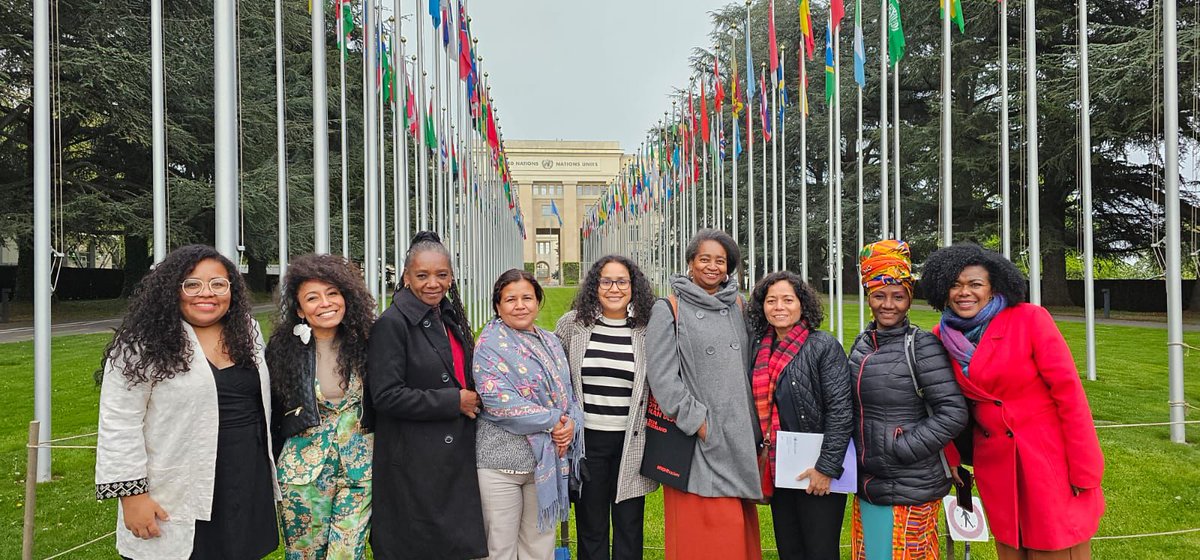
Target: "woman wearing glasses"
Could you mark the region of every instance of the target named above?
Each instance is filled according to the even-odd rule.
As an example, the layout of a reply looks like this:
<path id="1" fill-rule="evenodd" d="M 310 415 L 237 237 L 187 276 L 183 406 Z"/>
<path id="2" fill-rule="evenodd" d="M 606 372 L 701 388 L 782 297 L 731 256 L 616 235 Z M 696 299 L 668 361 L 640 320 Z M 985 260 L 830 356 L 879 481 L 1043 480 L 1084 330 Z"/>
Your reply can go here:
<path id="1" fill-rule="evenodd" d="M 279 498 L 267 421 L 271 414 L 269 384 L 260 329 L 252 317 L 250 294 L 234 264 L 210 246 L 192 245 L 175 250 L 142 280 L 96 374 L 101 390 L 95 481 L 98 499 L 119 498 L 116 546 L 122 556 L 135 559 L 261 558 L 275 550 L 279 542 L 274 503 Z"/>
<path id="2" fill-rule="evenodd" d="M 653 291 L 646 277 L 634 263 L 624 256 L 608 255 L 594 262 L 570 310 L 558 320 L 556 332 L 565 347 L 575 393 L 583 396 L 585 448 L 582 463 L 583 484 L 575 504 L 580 560 L 609 560 L 609 529 L 612 524 L 612 559 L 642 558 L 644 496 L 657 488 L 657 483 L 639 473 L 645 442 L 644 426 L 647 394 L 645 351 L 645 330 L 654 302 Z"/>

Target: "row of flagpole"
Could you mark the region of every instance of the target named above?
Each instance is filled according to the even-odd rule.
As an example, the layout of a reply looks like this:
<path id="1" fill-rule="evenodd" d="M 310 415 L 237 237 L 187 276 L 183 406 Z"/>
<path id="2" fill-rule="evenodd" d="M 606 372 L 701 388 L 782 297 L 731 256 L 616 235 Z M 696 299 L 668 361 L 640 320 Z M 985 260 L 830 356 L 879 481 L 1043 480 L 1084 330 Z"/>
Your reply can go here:
<path id="1" fill-rule="evenodd" d="M 702 127 L 696 131 L 693 87 L 684 92 L 688 113 L 680 113 L 676 101 L 668 118 L 655 129 L 659 144 L 638 156 L 591 209 L 581 228 L 585 239 L 585 264 L 605 253 L 632 251 L 624 226 L 635 221 L 646 235 L 638 239 L 637 251 L 648 253 L 652 277 L 665 287 L 669 270 L 682 270 L 682 241 L 700 226 L 732 229 L 735 240 L 746 247 L 746 287 L 753 285 L 760 270 L 787 268 L 787 227 L 796 221 L 787 212 L 789 162 L 785 143 L 781 158 L 778 150 L 787 126 L 779 96 L 787 91 L 782 69 L 783 47 L 776 42 L 774 0 L 767 0 L 767 31 L 772 90 L 769 101 L 765 91 L 766 63 L 760 68 L 758 90 L 761 121 L 760 183 L 755 183 L 754 124 L 751 116 L 756 90 L 751 44 L 751 0 L 747 0 L 742 39 L 745 45 L 746 76 L 744 86 L 738 81 L 737 56 L 731 51 L 734 75 L 730 81 L 733 132 L 729 179 L 733 204 L 732 220 L 725 220 L 725 151 L 715 150 L 717 160 L 711 163 L 706 149 L 699 170 L 688 147 L 699 132 L 705 145 L 723 146 L 726 138 L 720 126 L 709 127 L 705 76 L 700 75 Z M 866 79 L 860 3 L 855 4 L 854 49 L 857 90 L 857 247 L 876 237 L 902 238 L 900 131 L 900 63 L 905 47 L 899 0 L 881 0 L 880 32 L 879 207 L 878 227 L 868 235 L 863 196 L 864 135 L 861 110 Z M 826 97 L 830 112 L 826 182 L 830 220 L 825 260 L 831 305 L 829 328 L 845 340 L 842 215 L 843 198 L 839 25 L 844 12 L 841 0 L 831 0 L 826 31 Z M 1026 135 L 1026 251 L 1032 303 L 1041 304 L 1041 282 L 1035 0 L 1025 0 Z M 1096 379 L 1091 169 L 1090 108 L 1088 81 L 1086 0 L 1079 3 L 1081 209 L 1085 276 L 1086 371 L 1089 379 Z M 940 147 L 939 241 L 945 246 L 954 242 L 952 60 L 952 23 L 966 30 L 960 0 L 944 0 L 941 12 Z M 808 0 L 800 0 L 801 45 L 799 49 L 801 120 L 799 239 L 800 274 L 810 282 L 808 250 L 807 73 L 804 57 L 812 58 L 813 33 Z M 1000 156 L 1001 252 L 1012 257 L 1009 157 L 1007 2 L 1000 3 Z M 1172 421 L 1182 419 L 1181 327 L 1176 327 L 1181 303 L 1177 257 L 1168 269 L 1170 361 Z M 1166 107 L 1167 245 L 1178 254 L 1178 181 L 1173 171 L 1178 142 L 1171 128 L 1178 115 Z M 744 188 L 740 182 L 739 114 L 744 108 L 748 148 Z M 1174 24 L 1164 25 L 1167 68 L 1177 64 Z M 712 91 L 723 91 L 719 63 L 720 45 L 713 53 Z M 1177 104 L 1177 77 L 1170 71 L 1165 81 L 1165 99 Z M 738 213 L 742 188 L 748 205 L 744 240 Z M 864 293 L 858 292 L 860 330 L 865 322 Z M 768 197 L 767 141 L 771 143 L 770 193 Z M 702 200 L 703 223 L 695 221 L 696 200 Z M 714 100 L 717 124 L 724 122 L 720 101 Z M 889 159 L 889 112 L 891 121 L 892 154 Z M 709 199 L 718 222 L 709 221 Z M 1182 427 L 1171 438 L 1182 442 Z M 1164 8 L 1164 21 L 1175 14 Z"/>

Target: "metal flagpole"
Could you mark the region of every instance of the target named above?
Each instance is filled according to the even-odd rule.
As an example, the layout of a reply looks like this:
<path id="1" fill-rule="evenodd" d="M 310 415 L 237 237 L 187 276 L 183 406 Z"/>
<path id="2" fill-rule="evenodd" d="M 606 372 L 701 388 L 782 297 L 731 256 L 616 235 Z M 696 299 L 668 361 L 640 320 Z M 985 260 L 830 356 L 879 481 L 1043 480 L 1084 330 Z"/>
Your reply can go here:
<path id="1" fill-rule="evenodd" d="M 418 177 L 418 199 L 417 204 L 418 230 L 425 231 L 430 229 L 429 209 L 428 156 L 425 121 L 427 114 L 426 79 L 427 73 L 424 69 L 424 43 L 422 31 L 424 27 L 421 6 L 422 0 L 414 0 L 417 42 L 416 53 L 414 57 L 414 77 L 417 94 L 415 114 L 417 121 L 417 135 L 418 145 L 416 150 L 418 157 L 417 173 Z"/>
<path id="2" fill-rule="evenodd" d="M 1080 0 L 1078 8 L 1079 30 L 1080 100 L 1081 144 L 1080 148 L 1081 158 L 1083 251 L 1085 328 L 1086 348 L 1086 368 L 1087 378 L 1094 381 L 1097 377 L 1096 364 L 1094 269 L 1094 254 L 1093 239 L 1091 170 L 1090 89 L 1089 85 L 1087 0 Z"/>
<path id="3" fill-rule="evenodd" d="M 767 122 L 763 122 L 764 132 L 761 143 L 762 151 L 761 169 L 762 177 L 761 186 L 762 226 L 763 231 L 762 242 L 762 259 L 764 276 L 771 271 L 767 270 L 767 266 L 772 266 L 772 270 L 778 267 L 770 265 L 771 239 L 768 235 L 768 229 L 771 223 L 768 214 L 768 186 L 767 157 L 767 141 L 765 127 Z M 760 85 L 766 87 L 765 79 L 766 63 L 760 63 Z M 768 111 L 767 107 L 760 107 L 760 111 Z M 774 228 L 771 228 L 771 236 L 774 236 Z M 765 94 L 762 101 L 766 104 Z"/>
<path id="4" fill-rule="evenodd" d="M 1027 193 L 1028 267 L 1030 287 L 1029 298 L 1031 303 L 1041 306 L 1040 212 L 1039 206 L 1038 139 L 1036 52 L 1036 23 L 1035 18 L 1036 0 L 1027 0 L 1025 11 L 1026 59 L 1027 153 Z"/>
<path id="5" fill-rule="evenodd" d="M 695 77 L 688 90 L 689 100 L 689 129 L 687 168 L 687 180 L 688 185 L 687 194 L 690 210 L 688 226 L 689 237 L 700 229 L 698 226 L 697 203 L 700 194 L 696 192 L 695 170 L 696 136 L 698 131 L 694 130 L 695 110 L 690 101 L 693 95 L 695 87 Z"/>
<path id="6" fill-rule="evenodd" d="M 807 161 L 807 124 L 808 110 L 806 56 L 806 47 L 802 46 L 800 50 L 800 84 L 802 109 L 801 113 L 800 134 L 801 141 L 800 158 L 801 191 L 800 196 L 800 253 L 801 276 L 806 283 L 810 281 L 809 270 L 808 237 L 808 184 Z"/>
<path id="7" fill-rule="evenodd" d="M 894 214 L 893 222 L 895 239 L 902 240 L 901 185 L 900 181 L 901 169 L 900 146 L 900 98 L 899 94 L 900 86 L 900 61 L 896 59 L 893 70 L 892 95 L 894 125 L 892 131 L 894 154 L 892 161 L 894 180 L 893 206 Z"/>
<path id="8" fill-rule="evenodd" d="M 782 271 L 788 269 L 787 248 L 787 227 L 788 223 L 787 214 L 787 173 L 786 122 L 785 107 L 781 106 L 779 114 L 779 133 L 781 147 L 780 164 L 780 207 L 779 211 L 781 215 L 780 224 L 780 242 L 779 251 Z M 786 81 L 784 71 L 784 65 L 786 45 L 780 45 L 779 75 L 782 87 L 786 89 Z"/>
<path id="9" fill-rule="evenodd" d="M 378 301 L 380 297 L 378 279 L 380 275 L 378 266 L 379 262 L 378 215 L 375 206 L 378 202 L 380 179 L 378 171 L 380 151 L 377 139 L 379 134 L 377 116 L 378 108 L 376 90 L 378 86 L 375 71 L 379 63 L 377 49 L 378 40 L 376 36 L 376 0 L 363 0 L 364 23 L 363 28 L 365 61 L 364 102 L 364 146 L 366 153 L 366 170 L 364 200 L 364 272 L 371 295 Z"/>
<path id="10" fill-rule="evenodd" d="M 1182 317 L 1180 192 L 1178 166 L 1178 52 L 1176 23 L 1177 7 L 1176 0 L 1163 0 L 1163 43 L 1164 55 L 1163 76 L 1164 148 L 1165 232 L 1166 262 L 1165 278 L 1167 285 L 1169 400 L 1170 408 L 1170 434 L 1172 443 L 1185 443 L 1185 426 L 1181 423 L 1185 420 L 1186 406 L 1183 373 L 1184 347 Z"/>
<path id="11" fill-rule="evenodd" d="M 772 241 L 772 270 L 780 270 L 780 234 L 779 211 L 780 207 L 779 192 L 778 126 L 773 126 L 772 135 L 770 140 L 771 148 L 771 171 L 772 197 L 771 213 Z M 769 114 L 772 123 L 777 124 L 778 98 L 778 75 L 772 71 L 772 83 L 771 110 Z M 765 158 L 765 145 L 764 147 L 764 160 Z"/>
<path id="12" fill-rule="evenodd" d="M 276 118 L 277 160 L 277 190 L 279 278 L 283 279 L 286 275 L 289 253 L 289 238 L 287 164 L 285 92 L 282 0 L 275 0 L 275 44 L 276 66 Z M 154 0 L 154 4 L 161 4 L 161 0 Z M 278 285 L 283 286 L 282 280 Z"/>
<path id="13" fill-rule="evenodd" d="M 954 0 L 943 0 L 942 19 L 941 97 L 941 234 L 943 246 L 950 246 L 953 241 L 952 202 L 952 158 L 951 131 L 952 122 L 951 85 L 951 39 L 950 20 Z"/>
<path id="14" fill-rule="evenodd" d="M 888 62 L 889 58 L 888 35 L 888 25 L 889 7 L 888 0 L 881 0 L 880 33 L 880 111 L 879 126 L 880 142 L 879 146 L 880 176 L 880 207 L 880 239 L 888 239 L 890 232 L 889 221 L 888 146 L 888 95 L 889 81 Z"/>
<path id="15" fill-rule="evenodd" d="M 314 253 L 328 253 L 330 248 L 329 231 L 328 123 L 325 30 L 323 4 L 319 3 L 311 11 L 311 49 L 313 84 L 313 193 Z"/>
<path id="16" fill-rule="evenodd" d="M 347 54 L 346 38 L 343 24 L 340 20 L 335 27 L 338 33 L 339 55 L 339 83 L 340 111 L 339 115 L 340 137 L 340 156 L 341 172 L 340 176 L 341 190 L 340 204 L 341 212 L 341 236 L 342 256 L 350 259 L 349 234 L 348 145 L 346 86 L 346 73 L 345 62 Z M 350 3 L 342 0 L 336 0 L 339 4 L 341 10 L 350 10 Z"/>
<path id="17" fill-rule="evenodd" d="M 708 148 L 712 138 L 712 133 L 711 128 L 705 127 L 704 133 L 704 140 L 701 144 L 702 154 L 702 193 L 703 199 L 701 205 L 703 209 L 702 215 L 703 223 L 703 227 L 712 227 L 709 214 L 709 185 L 708 178 L 709 166 L 708 164 L 709 152 Z M 701 102 L 703 104 L 702 111 L 707 111 L 707 103 L 706 96 L 702 95 Z M 703 82 L 703 74 L 700 78 L 702 91 L 704 87 Z M 701 123 L 702 128 L 705 123 Z"/>
<path id="18" fill-rule="evenodd" d="M 840 24 L 834 30 L 834 136 L 836 187 L 834 228 L 835 232 L 835 242 L 834 249 L 836 305 L 837 325 L 837 338 L 840 343 L 844 341 L 844 289 L 842 279 L 843 273 L 842 204 L 843 190 L 842 183 L 843 177 L 841 157 L 840 100 Z"/>
<path id="19" fill-rule="evenodd" d="M 1000 12 L 999 48 L 1000 66 L 1000 181 L 1002 214 L 1001 219 L 1002 230 L 1001 235 L 1002 252 L 1005 257 L 1011 259 L 1011 209 L 1009 160 L 1010 156 L 1009 127 L 1008 38 L 1008 8 L 1006 0 L 1000 0 L 997 5 Z"/>
<path id="20" fill-rule="evenodd" d="M 754 188 L 754 155 L 753 122 L 752 117 L 754 101 L 753 78 L 753 69 L 750 63 L 751 50 L 750 21 L 750 14 L 751 0 L 746 0 L 746 27 L 744 36 L 746 48 L 747 65 L 746 70 L 746 126 L 747 150 L 748 155 L 747 168 L 748 211 L 746 224 L 749 240 L 749 268 L 747 276 L 748 280 L 747 288 L 751 288 L 755 283 L 757 271 L 756 266 L 756 246 Z"/>
<path id="21" fill-rule="evenodd" d="M 238 232 L 238 172 L 237 71 L 238 59 L 235 33 L 236 25 L 235 3 L 230 2 L 215 2 L 214 7 L 214 145 L 215 154 L 214 193 L 215 248 L 234 263 L 239 263 Z"/>
<path id="22" fill-rule="evenodd" d="M 151 64 L 152 114 L 152 156 L 153 178 L 153 257 L 156 264 L 166 258 L 168 245 L 167 232 L 166 145 L 165 133 L 162 35 L 162 0 L 151 0 Z M 280 47 L 279 8 L 276 0 L 276 28 L 277 54 Z M 277 62 L 277 71 L 282 72 L 282 62 L 280 58 Z"/>
<path id="23" fill-rule="evenodd" d="M 859 85 L 857 89 L 857 192 L 857 240 L 856 249 L 861 249 L 865 244 L 864 225 L 864 214 L 863 207 L 864 203 L 863 176 L 863 151 L 865 144 L 863 137 L 863 86 Z M 864 289 L 861 282 L 856 282 L 858 294 L 858 332 L 864 331 L 865 319 L 865 312 Z"/>
<path id="24" fill-rule="evenodd" d="M 835 307 L 836 292 L 834 274 L 835 251 L 834 246 L 834 206 L 836 175 L 834 148 L 834 107 L 832 103 L 827 103 L 827 108 L 829 113 L 827 131 L 827 148 L 828 172 L 826 177 L 828 198 L 827 215 L 829 222 L 826 236 L 827 242 L 826 264 L 829 305 L 829 326 L 830 332 L 836 332 L 837 318 Z"/>
<path id="25" fill-rule="evenodd" d="M 731 120 L 734 124 L 733 133 L 730 144 L 731 164 L 732 231 L 735 242 L 740 245 L 740 229 L 738 179 L 738 152 L 737 147 L 740 141 L 740 132 L 735 124 L 739 116 L 733 109 L 737 106 L 738 100 L 735 95 L 731 100 Z M 737 42 L 733 41 L 731 47 L 732 51 Z M 731 52 L 731 61 L 736 54 Z M 731 84 L 735 77 L 731 76 Z M 736 89 L 736 84 L 732 87 Z"/>
<path id="26" fill-rule="evenodd" d="M 398 46 L 399 51 L 396 56 L 398 73 L 396 77 L 398 91 L 395 98 L 396 113 L 394 131 L 395 141 L 394 148 L 398 153 L 397 174 L 399 184 L 394 203 L 397 214 L 394 219 L 397 232 L 394 260 L 397 288 L 401 283 L 399 278 L 402 272 L 402 257 L 405 249 L 409 244 L 411 228 L 409 206 L 410 194 L 408 160 L 408 127 L 399 124 L 407 119 L 407 78 L 406 39 L 401 34 L 401 0 L 395 0 L 396 25 L 394 31 L 394 40 Z"/>
<path id="27" fill-rule="evenodd" d="M 375 97 L 377 122 L 378 151 L 376 160 L 379 181 L 376 190 L 376 222 L 368 235 L 375 236 L 377 268 L 378 274 L 375 280 L 378 287 L 376 304 L 379 314 L 385 309 L 386 286 L 384 249 L 386 237 L 386 165 L 385 161 L 386 147 L 385 119 L 386 113 L 386 85 L 381 82 L 377 82 L 378 93 Z M 384 30 L 382 24 L 382 0 L 375 0 L 381 2 L 376 9 L 377 33 L 376 44 L 380 46 L 377 63 L 381 70 L 385 62 L 382 58 L 384 54 L 383 47 Z M 382 70 L 375 75 L 381 79 Z"/>
<path id="28" fill-rule="evenodd" d="M 39 423 L 38 441 L 51 440 L 52 398 L 51 301 L 51 279 L 52 257 L 51 234 L 51 139 L 52 135 L 50 109 L 50 27 L 49 2 L 33 2 L 33 39 L 34 59 L 33 63 L 34 143 L 33 149 L 34 167 L 33 219 L 34 223 L 34 406 L 35 418 Z M 45 482 L 51 480 L 51 455 L 49 446 L 38 448 L 37 482 Z"/>

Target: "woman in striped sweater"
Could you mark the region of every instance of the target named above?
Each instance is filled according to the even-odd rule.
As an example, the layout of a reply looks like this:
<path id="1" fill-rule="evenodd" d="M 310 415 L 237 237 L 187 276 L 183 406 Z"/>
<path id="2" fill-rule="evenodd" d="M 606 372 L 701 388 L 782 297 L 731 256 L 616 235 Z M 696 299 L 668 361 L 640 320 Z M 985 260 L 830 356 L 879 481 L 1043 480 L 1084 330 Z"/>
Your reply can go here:
<path id="1" fill-rule="evenodd" d="M 589 271 L 570 311 L 559 319 L 556 330 L 566 349 L 574 391 L 584 402 L 585 457 L 582 462 L 583 485 L 576 502 L 576 511 L 579 559 L 584 560 L 608 560 L 610 516 L 613 534 L 611 559 L 642 558 L 644 496 L 656 489 L 657 483 L 638 474 L 644 448 L 644 433 L 640 428 L 644 423 L 647 396 L 644 346 L 645 330 L 654 302 L 654 294 L 647 279 L 635 264 L 624 256 L 610 255 L 598 260 Z"/>

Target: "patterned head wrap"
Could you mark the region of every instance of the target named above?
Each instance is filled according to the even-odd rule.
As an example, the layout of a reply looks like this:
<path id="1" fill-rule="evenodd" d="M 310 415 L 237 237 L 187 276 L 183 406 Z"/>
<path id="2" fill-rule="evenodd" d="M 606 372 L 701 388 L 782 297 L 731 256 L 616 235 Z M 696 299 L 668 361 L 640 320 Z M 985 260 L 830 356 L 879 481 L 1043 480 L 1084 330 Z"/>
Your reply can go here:
<path id="1" fill-rule="evenodd" d="M 913 278 L 911 274 L 911 254 L 909 246 L 906 242 L 898 240 L 883 240 L 865 246 L 860 253 L 860 268 L 862 284 L 868 294 L 886 285 L 903 285 L 911 295 L 913 288 Z"/>

